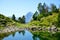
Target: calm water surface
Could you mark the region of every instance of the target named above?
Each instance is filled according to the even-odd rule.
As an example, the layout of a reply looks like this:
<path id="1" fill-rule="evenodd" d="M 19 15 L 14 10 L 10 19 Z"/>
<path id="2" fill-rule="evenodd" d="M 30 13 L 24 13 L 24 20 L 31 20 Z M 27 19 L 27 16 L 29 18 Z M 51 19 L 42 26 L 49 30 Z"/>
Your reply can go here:
<path id="1" fill-rule="evenodd" d="M 17 32 L 14 33 L 16 34 L 11 34 L 6 37 L 5 37 L 1 40 L 34 40 L 33 38 L 33 34 L 30 32 L 26 30 L 25 31 Z M 38 40 L 40 40 L 37 36 L 35 39 Z"/>
<path id="2" fill-rule="evenodd" d="M 25 30 L 23 31 L 17 32 L 4 34 L 0 34 L 0 40 L 59 40 L 60 38 L 60 33 L 50 34 L 52 33 L 44 32 L 32 32 L 34 31 L 31 32 L 27 30 Z"/>

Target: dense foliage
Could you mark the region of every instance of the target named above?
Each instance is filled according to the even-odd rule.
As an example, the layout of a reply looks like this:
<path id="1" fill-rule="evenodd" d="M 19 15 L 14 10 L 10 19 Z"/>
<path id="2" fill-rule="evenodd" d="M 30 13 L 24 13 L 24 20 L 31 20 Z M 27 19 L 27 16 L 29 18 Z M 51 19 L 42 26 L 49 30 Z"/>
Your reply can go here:
<path id="1" fill-rule="evenodd" d="M 12 18 L 15 22 L 16 18 L 15 15 L 13 14 Z"/>
<path id="2" fill-rule="evenodd" d="M 59 11 L 58 18 L 57 26 L 60 27 L 60 13 Z"/>
<path id="3" fill-rule="evenodd" d="M 59 26 L 60 28 L 59 24 L 60 26 L 60 17 L 59 8 L 55 7 L 57 6 L 53 4 L 51 4 L 51 7 L 48 7 L 44 2 L 43 6 L 41 3 L 39 3 L 37 9 L 39 10 L 35 12 L 33 16 L 33 22 L 30 22 L 33 23 L 35 24 L 33 25 L 38 24 L 38 26 L 42 26 L 40 25 L 47 26 L 53 26 L 51 25 Z M 37 23 L 38 20 L 40 23 Z M 35 20 L 37 22 L 34 23 Z"/>
<path id="4" fill-rule="evenodd" d="M 19 17 L 17 21 L 20 23 L 25 23 L 25 16 L 21 17 Z"/>
<path id="5" fill-rule="evenodd" d="M 36 11 L 33 16 L 33 20 L 39 20 L 39 22 L 41 18 L 51 15 L 54 13 L 59 13 L 59 9 L 53 4 L 51 4 L 51 7 L 48 7 L 44 2 L 43 6 L 41 3 L 39 3 L 37 8 L 38 10 L 38 12 Z"/>
<path id="6" fill-rule="evenodd" d="M 1 26 L 6 27 L 4 26 L 9 26 L 14 23 L 12 19 L 9 18 L 4 16 L 5 15 L 0 14 L 0 28 Z"/>
<path id="7" fill-rule="evenodd" d="M 37 38 L 37 37 L 41 40 L 59 40 L 60 38 L 60 32 L 55 33 L 49 32 L 51 33 L 47 32 L 37 31 L 33 32 L 32 31 L 33 36 L 33 40 L 34 38 L 36 40 Z"/>
<path id="8" fill-rule="evenodd" d="M 30 25 L 41 26 L 50 26 L 54 25 L 58 27 L 60 27 L 60 10 L 59 12 L 60 9 L 58 8 L 53 4 L 51 4 L 51 7 L 48 7 L 44 2 L 43 6 L 41 3 L 39 3 L 37 8 L 38 10 L 37 9 L 33 16 L 33 20 L 28 24 L 26 25 Z M 11 23 L 8 25 L 15 23 L 13 22 L 21 23 L 25 23 L 25 16 L 19 17 L 16 21 L 16 18 L 14 14 L 12 15 L 12 19 L 4 16 L 5 15 L 0 14 L 0 26 L 7 26 L 7 23 Z"/>
<path id="9" fill-rule="evenodd" d="M 19 19 L 17 21 L 16 18 L 14 14 L 12 16 L 12 20 L 14 20 L 16 22 L 21 23 L 25 23 L 25 16 L 17 18 Z"/>

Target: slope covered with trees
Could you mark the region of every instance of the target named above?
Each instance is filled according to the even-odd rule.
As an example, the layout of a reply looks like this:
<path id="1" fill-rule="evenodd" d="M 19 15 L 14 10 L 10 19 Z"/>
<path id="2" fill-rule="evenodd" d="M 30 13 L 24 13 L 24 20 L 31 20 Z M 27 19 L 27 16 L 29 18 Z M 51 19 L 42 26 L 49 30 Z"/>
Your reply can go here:
<path id="1" fill-rule="evenodd" d="M 15 26 L 19 25 L 21 27 L 22 26 L 23 28 L 23 24 L 25 26 L 47 26 L 45 27 L 49 26 L 47 27 L 54 25 L 57 27 L 60 27 L 60 10 L 59 12 L 60 8 L 58 8 L 53 4 L 51 4 L 51 7 L 48 7 L 44 2 L 43 6 L 41 3 L 39 3 L 37 8 L 38 10 L 37 9 L 33 16 L 33 20 L 30 22 L 26 24 L 25 23 L 25 16 L 19 17 L 16 21 L 16 18 L 14 14 L 13 13 L 12 18 L 9 18 L 1 14 L 0 15 L 0 27 L 3 26 L 3 27 L 8 26 L 15 25 Z"/>
<path id="2" fill-rule="evenodd" d="M 43 26 L 50 26 L 54 25 L 58 27 L 60 27 L 60 17 L 59 19 L 60 15 L 60 10 L 59 12 L 60 8 L 57 8 L 56 5 L 52 4 L 51 3 L 51 7 L 48 7 L 44 2 L 43 6 L 41 3 L 39 3 L 37 8 L 38 10 L 34 13 L 32 23 L 31 21 L 30 25 Z"/>

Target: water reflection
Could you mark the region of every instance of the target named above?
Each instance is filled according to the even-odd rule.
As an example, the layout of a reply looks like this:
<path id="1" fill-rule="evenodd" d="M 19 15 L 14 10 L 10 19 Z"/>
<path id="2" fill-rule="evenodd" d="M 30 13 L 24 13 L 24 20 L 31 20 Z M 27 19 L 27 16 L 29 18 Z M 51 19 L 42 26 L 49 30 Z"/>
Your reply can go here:
<path id="1" fill-rule="evenodd" d="M 25 30 L 23 31 L 16 32 L 4 34 L 0 34 L 0 40 L 59 40 L 60 38 L 60 32 L 58 33 L 53 34 L 48 32 L 37 32 L 39 31 L 33 32 L 34 31 L 30 32 L 27 30 Z"/>
<path id="2" fill-rule="evenodd" d="M 33 38 L 32 32 L 31 34 L 30 32 L 26 30 L 24 31 L 16 32 L 15 34 L 11 34 L 8 36 L 3 38 L 3 40 L 39 40 L 39 38 L 37 37 Z"/>
<path id="3" fill-rule="evenodd" d="M 32 36 L 34 36 L 28 31 L 27 30 L 20 32 L 16 32 L 15 35 L 11 34 L 7 37 L 3 38 L 3 40 L 33 40 Z"/>
<path id="4" fill-rule="evenodd" d="M 33 37 L 33 40 L 40 40 L 39 37 Z"/>

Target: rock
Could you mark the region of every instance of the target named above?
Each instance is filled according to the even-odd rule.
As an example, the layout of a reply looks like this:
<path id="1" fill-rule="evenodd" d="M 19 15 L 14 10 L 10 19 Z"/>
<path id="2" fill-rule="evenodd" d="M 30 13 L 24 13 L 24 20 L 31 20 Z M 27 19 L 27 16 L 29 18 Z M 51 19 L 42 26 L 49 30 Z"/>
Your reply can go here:
<path id="1" fill-rule="evenodd" d="M 38 27 L 38 31 L 41 31 L 43 29 L 40 27 Z"/>
<path id="2" fill-rule="evenodd" d="M 36 29 L 38 28 L 34 27 L 30 29 L 33 31 L 38 30 Z"/>

